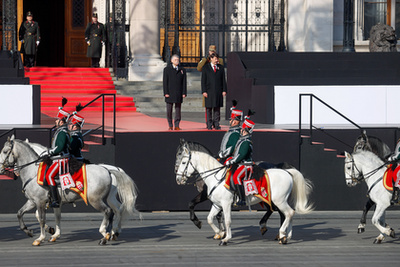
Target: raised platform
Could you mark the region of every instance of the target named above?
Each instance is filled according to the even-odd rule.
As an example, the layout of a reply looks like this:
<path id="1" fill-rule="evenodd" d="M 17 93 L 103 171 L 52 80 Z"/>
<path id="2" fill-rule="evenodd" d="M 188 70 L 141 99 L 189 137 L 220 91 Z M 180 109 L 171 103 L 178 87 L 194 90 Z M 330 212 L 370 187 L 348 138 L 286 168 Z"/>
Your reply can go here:
<path id="1" fill-rule="evenodd" d="M 228 127 L 228 122 L 223 120 L 223 126 L 221 131 L 206 131 L 203 114 L 183 114 L 182 131 L 167 131 L 167 120 L 160 114 L 154 114 L 150 116 L 136 112 L 118 112 L 117 123 L 116 144 L 112 151 L 114 158 L 115 165 L 123 168 L 135 181 L 139 189 L 139 196 L 137 202 L 137 209 L 144 211 L 155 211 L 166 210 L 175 211 L 188 209 L 188 202 L 198 193 L 194 186 L 180 186 L 176 185 L 174 169 L 175 154 L 181 138 L 201 143 L 217 154 L 223 136 Z M 344 150 L 351 151 L 360 131 L 352 127 L 337 125 L 322 129 L 326 132 L 337 137 L 340 141 L 335 140 L 317 130 L 313 131 L 314 140 L 322 143 L 307 144 L 300 139 L 296 125 L 277 125 L 257 124 L 253 137 L 254 149 L 254 161 L 267 161 L 272 163 L 287 162 L 300 169 L 306 177 L 313 181 L 315 187 L 311 198 L 316 204 L 317 210 L 361 210 L 365 202 L 365 184 L 355 188 L 349 188 L 345 185 L 343 167 L 344 160 L 337 154 Z M 21 181 L 5 180 L 0 180 L 0 201 L 10 203 L 0 208 L 0 213 L 15 213 L 25 203 L 26 199 L 21 192 Z M 48 146 L 50 137 L 48 129 L 52 127 L 54 119 L 43 115 L 42 120 L 41 130 L 34 129 L 33 125 L 17 131 L 17 138 L 22 139 L 28 138 L 32 142 L 38 142 Z M 380 129 L 371 128 L 366 131 L 371 135 L 378 136 L 393 149 L 395 139 L 399 136 L 398 129 L 389 127 Z M 87 123 L 83 128 L 86 130 L 98 124 L 101 118 L 92 111 L 84 115 Z M 64 211 L 79 211 L 90 212 L 95 210 L 86 206 L 81 202 L 75 209 L 70 205 L 63 206 Z M 210 208 L 210 201 L 197 206 L 199 210 L 206 210 Z M 97 155 L 96 163 L 101 163 L 101 159 L 108 159 L 110 155 Z M 93 153 L 99 153 L 89 150 L 86 156 L 90 159 L 94 157 Z M 106 120 L 109 128 L 112 122 L 107 115 Z M 5 142 L 6 136 L 0 138 L 1 144 Z M 7 130 L 2 127 L 0 134 Z M 259 205 L 252 209 L 262 209 Z"/>

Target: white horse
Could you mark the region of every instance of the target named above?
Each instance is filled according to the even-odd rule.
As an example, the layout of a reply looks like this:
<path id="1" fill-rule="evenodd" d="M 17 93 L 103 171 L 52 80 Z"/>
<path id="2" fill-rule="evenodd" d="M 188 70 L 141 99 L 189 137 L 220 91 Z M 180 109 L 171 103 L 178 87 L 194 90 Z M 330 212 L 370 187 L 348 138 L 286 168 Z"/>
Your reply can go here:
<path id="1" fill-rule="evenodd" d="M 136 187 L 133 181 L 123 170 L 112 166 L 114 169 L 109 170 L 102 166 L 90 164 L 86 166 L 87 174 L 87 195 L 88 203 L 93 206 L 96 210 L 101 211 L 104 215 L 99 231 L 103 236 L 99 243 L 104 245 L 111 237 L 116 238 L 119 233 L 121 225 L 121 220 L 116 219 L 116 226 L 113 226 L 112 221 L 114 213 L 113 210 L 119 211 L 120 214 L 131 213 L 137 212 L 134 206 L 136 201 L 137 193 Z M 6 167 L 12 168 L 16 167 L 22 182 L 23 191 L 28 200 L 18 213 L 20 219 L 22 220 L 23 213 L 35 207 L 37 208 L 36 214 L 40 224 L 41 234 L 33 243 L 33 245 L 39 245 L 45 239 L 45 210 L 48 200 L 48 189 L 37 184 L 36 179 L 38 167 L 37 161 L 39 157 L 27 142 L 15 139 L 13 135 L 5 144 L 0 154 L 0 172 L 3 172 Z M 69 203 L 82 200 L 80 196 L 72 191 L 68 190 L 60 194 L 63 203 Z M 61 209 L 54 209 L 57 226 L 55 232 L 49 240 L 53 242 L 60 236 L 61 232 L 60 227 Z M 122 204 L 121 206 L 116 198 L 117 192 L 121 199 Z M 20 221 L 20 227 L 24 230 L 21 225 L 25 225 Z M 107 199 L 107 203 L 103 202 Z"/>
<path id="2" fill-rule="evenodd" d="M 390 205 L 392 193 L 385 189 L 382 180 L 384 174 L 386 170 L 386 164 L 375 154 L 369 151 L 359 151 L 352 154 L 345 152 L 345 163 L 344 168 L 346 183 L 349 187 L 354 186 L 363 181 L 365 181 L 368 187 L 368 194 L 371 200 L 377 204 L 372 218 L 372 222 L 378 229 L 380 233 L 373 243 L 381 244 L 386 235 L 388 235 L 394 238 L 395 237 L 395 233 L 393 229 L 385 223 L 385 211 Z"/>
<path id="3" fill-rule="evenodd" d="M 219 228 L 212 222 L 215 216 L 222 209 L 224 214 L 226 234 L 225 238 L 221 240 L 220 245 L 227 245 L 227 242 L 232 238 L 231 227 L 231 206 L 233 202 L 234 194 L 224 187 L 226 168 L 209 154 L 204 152 L 204 148 L 198 143 L 188 142 L 181 140 L 181 143 L 177 150 L 175 167 L 176 177 L 176 182 L 181 185 L 185 184 L 190 176 L 196 171 L 198 172 L 207 185 L 209 197 L 213 204 L 207 219 L 209 223 L 216 235 L 222 235 Z M 312 189 L 311 182 L 305 179 L 301 173 L 295 169 L 284 170 L 280 169 L 269 169 L 267 172 L 270 179 L 272 201 L 286 217 L 279 230 L 279 239 L 280 243 L 285 244 L 292 238 L 292 218 L 295 212 L 288 203 L 289 194 L 291 194 L 296 211 L 301 214 L 305 214 L 310 212 L 314 209 L 308 202 L 308 197 Z M 254 196 L 250 196 L 248 205 L 253 205 L 262 201 Z"/>

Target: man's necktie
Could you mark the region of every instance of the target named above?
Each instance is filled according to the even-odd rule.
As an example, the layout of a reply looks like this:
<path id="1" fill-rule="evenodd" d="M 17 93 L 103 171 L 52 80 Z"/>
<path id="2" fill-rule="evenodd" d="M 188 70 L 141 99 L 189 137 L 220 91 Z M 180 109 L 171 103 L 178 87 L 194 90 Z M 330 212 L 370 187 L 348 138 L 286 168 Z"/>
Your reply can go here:
<path id="1" fill-rule="evenodd" d="M 216 72 L 216 65 L 213 66 L 214 72 Z"/>

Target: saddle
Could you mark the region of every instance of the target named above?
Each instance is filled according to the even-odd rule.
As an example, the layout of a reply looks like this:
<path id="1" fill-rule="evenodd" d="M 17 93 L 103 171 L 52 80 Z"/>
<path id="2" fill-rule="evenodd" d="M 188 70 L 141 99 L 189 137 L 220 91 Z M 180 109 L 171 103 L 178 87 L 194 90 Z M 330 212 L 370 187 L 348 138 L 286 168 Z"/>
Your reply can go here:
<path id="1" fill-rule="evenodd" d="M 383 179 L 383 184 L 385 188 L 389 191 L 393 191 L 393 184 L 395 180 L 396 182 L 398 175 L 399 170 L 400 172 L 400 165 L 394 168 L 393 164 L 389 164 L 387 167 L 387 169 L 384 174 Z"/>

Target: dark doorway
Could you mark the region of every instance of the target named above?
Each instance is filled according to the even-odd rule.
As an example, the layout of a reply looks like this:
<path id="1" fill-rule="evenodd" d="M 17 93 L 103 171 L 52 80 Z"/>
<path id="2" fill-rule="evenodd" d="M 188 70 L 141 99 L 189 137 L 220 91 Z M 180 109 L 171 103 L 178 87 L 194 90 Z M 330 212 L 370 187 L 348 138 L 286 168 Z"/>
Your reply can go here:
<path id="1" fill-rule="evenodd" d="M 24 21 L 27 12 L 30 11 L 33 13 L 33 20 L 38 22 L 40 27 L 41 39 L 37 55 L 37 66 L 48 66 L 55 67 L 64 66 L 64 16 L 65 18 L 64 12 L 65 4 L 64 0 L 45 0 L 35 1 L 23 0 Z"/>

